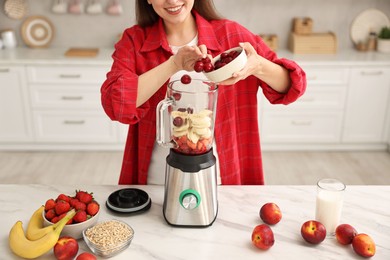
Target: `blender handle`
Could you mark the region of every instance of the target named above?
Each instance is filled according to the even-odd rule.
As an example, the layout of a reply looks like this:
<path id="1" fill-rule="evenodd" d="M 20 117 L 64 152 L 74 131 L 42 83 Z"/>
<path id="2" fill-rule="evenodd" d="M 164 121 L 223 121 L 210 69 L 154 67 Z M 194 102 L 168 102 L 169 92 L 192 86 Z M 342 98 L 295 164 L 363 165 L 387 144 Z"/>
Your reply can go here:
<path id="1" fill-rule="evenodd" d="M 156 117 L 157 115 L 156 122 L 157 123 L 156 130 L 156 140 L 158 144 L 164 147 L 169 148 L 175 148 L 175 145 L 173 141 L 172 143 L 171 136 L 171 132 L 170 125 L 166 126 L 163 122 L 170 122 L 169 114 L 168 112 L 168 108 L 173 105 L 174 105 L 175 101 L 174 98 L 169 97 L 159 102 L 156 109 Z"/>

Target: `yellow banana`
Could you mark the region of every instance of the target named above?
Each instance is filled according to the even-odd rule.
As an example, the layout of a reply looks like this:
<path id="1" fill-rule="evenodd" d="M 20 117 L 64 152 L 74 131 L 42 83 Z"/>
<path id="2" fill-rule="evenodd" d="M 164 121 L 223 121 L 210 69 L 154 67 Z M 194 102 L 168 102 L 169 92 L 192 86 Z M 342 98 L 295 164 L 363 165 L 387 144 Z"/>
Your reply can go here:
<path id="1" fill-rule="evenodd" d="M 23 225 L 21 221 L 17 221 L 14 225 L 10 231 L 9 236 L 9 245 L 13 253 L 21 257 L 31 259 L 36 258 L 46 253 L 54 247 L 59 238 L 61 232 L 65 225 L 76 213 L 74 209 L 72 211 L 68 212 L 66 216 L 58 222 L 58 225 L 53 230 L 49 232 L 44 236 L 39 239 L 33 241 L 26 238 L 23 228 Z"/>
<path id="2" fill-rule="evenodd" d="M 26 234 L 27 239 L 32 240 L 36 240 L 41 238 L 53 230 L 57 227 L 59 222 L 56 223 L 52 225 L 45 227 L 43 227 L 43 216 L 44 206 L 42 206 L 36 210 L 33 214 L 30 219 L 27 227 Z"/>

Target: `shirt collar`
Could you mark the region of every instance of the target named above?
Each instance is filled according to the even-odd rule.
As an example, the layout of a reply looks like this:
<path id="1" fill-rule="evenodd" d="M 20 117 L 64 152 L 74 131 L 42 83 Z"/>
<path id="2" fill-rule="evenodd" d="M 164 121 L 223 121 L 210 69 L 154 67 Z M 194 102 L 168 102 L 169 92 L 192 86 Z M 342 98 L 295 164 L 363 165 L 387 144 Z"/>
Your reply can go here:
<path id="1" fill-rule="evenodd" d="M 159 18 L 158 22 L 157 22 L 149 28 L 146 39 L 141 49 L 141 52 L 147 52 L 152 51 L 161 47 L 168 52 L 172 52 L 167 40 L 163 24 L 162 18 Z M 202 44 L 206 45 L 209 50 L 218 51 L 222 51 L 222 47 L 218 41 L 213 28 L 210 22 L 205 19 L 194 10 L 192 12 L 195 16 L 198 32 L 198 45 Z"/>

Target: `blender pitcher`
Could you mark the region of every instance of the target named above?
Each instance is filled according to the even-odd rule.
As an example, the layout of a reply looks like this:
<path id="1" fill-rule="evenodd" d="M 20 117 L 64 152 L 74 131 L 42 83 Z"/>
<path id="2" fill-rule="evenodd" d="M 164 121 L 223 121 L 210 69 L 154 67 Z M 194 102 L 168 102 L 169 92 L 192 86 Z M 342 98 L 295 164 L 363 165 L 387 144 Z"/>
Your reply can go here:
<path id="1" fill-rule="evenodd" d="M 190 84 L 184 84 L 179 80 L 168 83 L 167 98 L 159 103 L 157 107 L 157 143 L 163 147 L 172 148 L 177 152 L 188 155 L 203 154 L 207 152 L 211 149 L 213 141 L 215 111 L 217 99 L 217 85 L 212 82 L 201 80 L 192 79 Z"/>
<path id="2" fill-rule="evenodd" d="M 217 217 L 217 179 L 216 158 L 213 153 L 212 145 L 213 141 L 214 122 L 217 98 L 217 85 L 212 82 L 192 79 L 189 84 L 185 84 L 180 81 L 173 81 L 168 84 L 167 97 L 157 105 L 157 142 L 164 147 L 171 148 L 166 160 L 165 183 L 163 213 L 168 224 L 175 226 L 206 227 L 211 225 Z"/>

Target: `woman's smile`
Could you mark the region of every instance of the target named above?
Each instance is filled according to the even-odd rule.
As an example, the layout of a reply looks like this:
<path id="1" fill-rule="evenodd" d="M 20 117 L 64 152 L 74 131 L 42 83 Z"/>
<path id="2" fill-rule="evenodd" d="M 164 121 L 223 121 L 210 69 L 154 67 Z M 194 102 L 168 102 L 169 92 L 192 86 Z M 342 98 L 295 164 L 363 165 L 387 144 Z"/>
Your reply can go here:
<path id="1" fill-rule="evenodd" d="M 181 5 L 179 6 L 167 8 L 164 9 L 167 10 L 168 13 L 172 14 L 176 14 L 180 13 L 180 12 L 182 9 L 184 5 Z"/>

